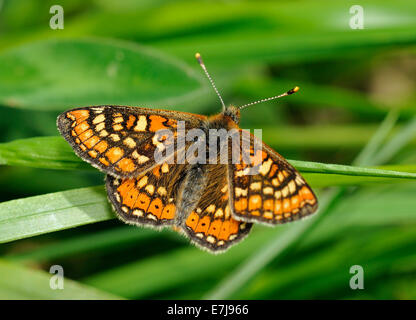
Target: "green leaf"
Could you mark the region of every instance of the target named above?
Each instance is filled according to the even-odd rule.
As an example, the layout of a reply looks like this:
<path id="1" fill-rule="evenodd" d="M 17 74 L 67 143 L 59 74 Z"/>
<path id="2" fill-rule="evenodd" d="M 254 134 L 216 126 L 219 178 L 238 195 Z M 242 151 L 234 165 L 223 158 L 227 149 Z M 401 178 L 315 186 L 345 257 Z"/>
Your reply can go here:
<path id="1" fill-rule="evenodd" d="M 370 177 L 402 178 L 415 179 L 416 175 L 415 173 L 403 172 L 388 170 L 369 168 L 353 166 L 313 162 L 293 160 L 288 161 L 300 171 L 303 172 L 323 173 L 330 174 L 349 175 L 353 176 Z"/>
<path id="2" fill-rule="evenodd" d="M 0 203 L 0 243 L 11 241 L 36 235 L 65 229 L 87 224 L 111 219 L 115 217 L 108 204 L 107 198 L 103 187 L 96 187 L 84 188 L 61 192 L 54 193 L 9 201 Z"/>
<path id="3" fill-rule="evenodd" d="M 0 144 L 0 164 L 6 165 L 25 166 L 38 168 L 59 169 L 89 169 L 93 168 L 89 164 L 82 161 L 75 154 L 68 143 L 62 137 L 35 137 L 37 138 L 32 138 L 17 140 L 10 142 Z"/>
<path id="4" fill-rule="evenodd" d="M 61 39 L 35 42 L 11 49 L 0 54 L 0 103 L 6 106 L 44 110 L 61 110 L 72 107 L 81 106 L 107 104 L 151 106 L 171 105 L 191 99 L 200 94 L 204 90 L 201 86 L 201 76 L 180 62 L 151 49 L 131 43 L 111 40 L 93 39 Z"/>
<path id="5" fill-rule="evenodd" d="M 71 299 L 84 300 L 88 300 L 92 299 L 97 300 L 103 299 L 108 300 L 123 299 L 117 296 L 79 283 L 65 278 L 63 280 L 64 288 L 53 290 L 50 286 L 50 282 L 53 275 L 42 271 L 31 270 L 18 264 L 7 262 L 0 260 L 0 289 L 0 299 L 14 300 L 27 299 L 35 299 L 39 300 L 48 299 L 52 300 L 63 299 L 67 300 Z"/>

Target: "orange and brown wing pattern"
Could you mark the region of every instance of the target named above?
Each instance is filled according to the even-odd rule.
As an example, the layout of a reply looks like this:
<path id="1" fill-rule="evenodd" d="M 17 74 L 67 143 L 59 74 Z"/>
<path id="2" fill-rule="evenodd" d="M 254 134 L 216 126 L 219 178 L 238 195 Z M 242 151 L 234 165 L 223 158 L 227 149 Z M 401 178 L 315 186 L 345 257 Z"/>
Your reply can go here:
<path id="1" fill-rule="evenodd" d="M 186 235 L 197 245 L 202 248 L 212 252 L 220 252 L 225 250 L 230 246 L 242 240 L 250 231 L 253 224 L 235 220 L 232 215 L 230 206 L 227 173 L 227 166 L 219 164 L 215 165 L 208 164 L 207 167 L 207 184 L 203 193 L 197 205 L 187 218 L 183 226 Z"/>
<path id="2" fill-rule="evenodd" d="M 148 225 L 156 227 L 170 226 L 174 224 L 174 220 L 176 216 L 176 208 L 177 192 L 180 184 L 186 174 L 187 165 L 180 165 L 163 163 L 146 172 L 145 174 L 135 178 L 118 178 L 107 175 L 106 180 L 106 187 L 108 196 L 119 218 L 126 223 L 138 225 Z"/>
<path id="3" fill-rule="evenodd" d="M 57 118 L 57 124 L 60 132 L 73 148 L 77 155 L 94 166 L 108 174 L 118 177 L 134 177 L 156 165 L 154 155 L 157 149 L 166 148 L 166 143 L 162 143 L 164 139 L 155 132 L 167 129 L 175 133 L 179 121 L 183 121 L 187 129 L 199 126 L 204 117 L 187 113 L 163 110 L 157 110 L 142 108 L 115 106 L 98 106 L 70 110 L 63 113 Z"/>
<path id="4" fill-rule="evenodd" d="M 317 201 L 316 197 L 311 189 L 295 168 L 288 163 L 284 158 L 265 144 L 261 143 L 261 149 L 257 150 L 257 158 L 254 152 L 255 148 L 253 148 L 254 143 L 259 143 L 259 140 L 250 134 L 250 161 L 244 162 L 241 156 L 239 164 L 229 165 L 229 177 L 232 188 L 232 207 L 235 218 L 239 220 L 251 222 L 259 222 L 269 224 L 275 224 L 284 223 L 299 219 L 316 211 L 317 207 Z"/>

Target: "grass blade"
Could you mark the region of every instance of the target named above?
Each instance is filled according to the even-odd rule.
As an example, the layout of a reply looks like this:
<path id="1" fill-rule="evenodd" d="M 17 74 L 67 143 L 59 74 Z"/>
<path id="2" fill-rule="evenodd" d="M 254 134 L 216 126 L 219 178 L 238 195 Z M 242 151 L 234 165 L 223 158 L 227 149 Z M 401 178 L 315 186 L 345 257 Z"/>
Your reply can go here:
<path id="1" fill-rule="evenodd" d="M 4 202 L 0 204 L 0 243 L 16 240 L 41 234 L 65 229 L 87 224 L 107 220 L 115 217 L 111 210 L 107 200 L 103 186 L 97 187 L 84 188 L 32 197 Z"/>
<path id="2" fill-rule="evenodd" d="M 41 271 L 30 270 L 18 264 L 7 262 L 0 260 L 0 289 L 0 299 L 14 300 L 21 299 L 35 299 L 39 300 L 48 299 L 55 300 L 62 299 L 93 300 L 104 299 L 109 300 L 122 299 L 122 298 L 68 279 L 64 279 L 64 290 L 55 290 L 51 289 L 50 284 L 51 274 Z"/>
<path id="3" fill-rule="evenodd" d="M 11 142 L 0 144 L 0 163 L 11 165 L 23 165 L 33 167 L 55 169 L 87 169 L 94 170 L 91 166 L 84 162 L 74 154 L 69 145 L 61 137 L 38 137 L 13 141 Z M 416 174 L 410 173 L 370 168 L 357 167 L 345 165 L 331 164 L 294 160 L 287 160 L 301 172 L 307 172 L 344 175 L 395 178 L 407 178 L 412 179 L 416 178 Z"/>
<path id="4" fill-rule="evenodd" d="M 0 144 L 0 164 L 6 165 L 25 166 L 37 168 L 58 169 L 94 169 L 87 163 L 78 158 L 69 145 L 63 138 L 56 136 L 51 137 L 37 137 L 17 140 Z"/>

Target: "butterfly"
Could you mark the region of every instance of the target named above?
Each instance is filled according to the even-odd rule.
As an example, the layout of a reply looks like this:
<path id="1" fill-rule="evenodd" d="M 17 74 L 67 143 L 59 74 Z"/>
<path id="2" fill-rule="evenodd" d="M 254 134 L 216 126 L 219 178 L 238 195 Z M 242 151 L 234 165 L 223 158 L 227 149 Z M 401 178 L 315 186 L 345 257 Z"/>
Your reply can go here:
<path id="1" fill-rule="evenodd" d="M 254 222 L 271 226 L 297 220 L 316 212 L 318 204 L 315 194 L 295 168 L 280 155 L 253 135 L 239 128 L 240 110 L 251 105 L 289 95 L 297 91 L 298 86 L 278 96 L 261 100 L 239 107 L 232 106 L 226 107 L 199 54 L 195 55 L 224 107 L 221 113 L 209 117 L 202 115 L 166 110 L 124 106 L 94 106 L 74 109 L 61 113 L 57 120 L 57 128 L 79 157 L 105 173 L 107 195 L 118 218 L 129 224 L 151 227 L 159 229 L 169 227 L 183 234 L 199 247 L 213 253 L 223 252 L 247 236 Z M 217 151 L 209 160 L 228 155 L 225 161 L 202 162 L 180 161 L 186 155 L 195 155 L 195 145 L 185 137 L 196 129 L 208 135 L 214 129 L 234 132 L 223 141 L 214 138 L 214 146 L 199 144 L 205 157 L 213 151 Z M 161 160 L 156 158 L 157 153 L 169 149 L 174 151 Z M 160 132 L 173 131 L 173 140 Z M 240 144 L 232 144 L 233 137 L 239 137 Z M 185 136 L 178 135 L 179 127 L 184 128 Z M 233 154 L 237 154 L 236 159 L 231 160 Z"/>

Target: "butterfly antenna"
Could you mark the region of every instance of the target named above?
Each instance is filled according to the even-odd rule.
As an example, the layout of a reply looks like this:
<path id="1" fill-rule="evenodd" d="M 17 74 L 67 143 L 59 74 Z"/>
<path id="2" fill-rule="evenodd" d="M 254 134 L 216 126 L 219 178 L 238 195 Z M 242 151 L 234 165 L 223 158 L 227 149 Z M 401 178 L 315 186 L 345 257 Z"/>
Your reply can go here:
<path id="1" fill-rule="evenodd" d="M 208 72 L 200 54 L 196 52 L 195 57 L 198 61 L 201 67 L 204 71 L 212 86 L 220 100 L 222 105 L 224 111 L 226 108 L 226 107 L 222 98 L 214 82 Z"/>
<path id="2" fill-rule="evenodd" d="M 297 86 L 292 89 L 282 94 L 268 98 L 263 99 L 244 105 L 237 108 L 240 109 L 240 110 L 249 106 L 250 106 L 264 102 L 281 98 L 292 94 L 297 92 L 299 89 L 299 87 Z"/>

